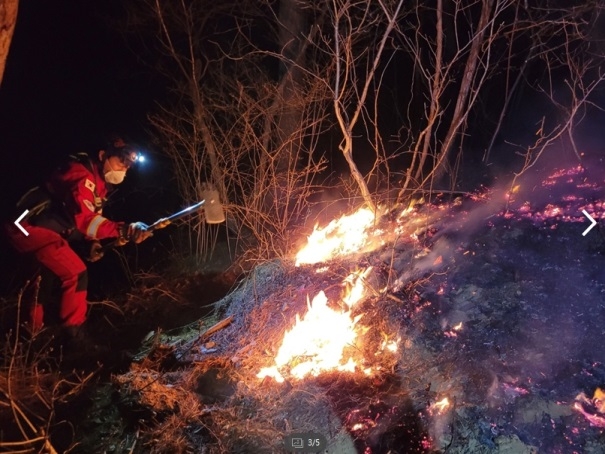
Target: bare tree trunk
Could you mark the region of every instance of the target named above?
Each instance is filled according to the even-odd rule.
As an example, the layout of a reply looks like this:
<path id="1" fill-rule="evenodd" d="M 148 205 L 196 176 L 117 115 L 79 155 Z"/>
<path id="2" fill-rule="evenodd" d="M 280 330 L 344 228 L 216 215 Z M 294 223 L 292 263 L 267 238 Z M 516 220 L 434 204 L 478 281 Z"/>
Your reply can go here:
<path id="1" fill-rule="evenodd" d="M 2 82 L 10 46 L 17 18 L 19 0 L 0 0 L 0 86 Z"/>
<path id="2" fill-rule="evenodd" d="M 530 49 L 530 55 L 525 59 L 523 64 L 517 75 L 513 84 L 511 88 L 506 91 L 506 95 L 504 103 L 495 129 L 485 154 L 483 161 L 486 163 L 488 163 L 494 145 L 497 137 L 503 124 L 504 118 L 508 110 L 508 106 L 519 84 L 523 77 L 526 68 L 528 63 L 532 57 L 532 52 L 534 48 Z"/>
<path id="3" fill-rule="evenodd" d="M 280 0 L 277 22 L 278 30 L 277 43 L 281 53 L 278 86 L 271 106 L 268 110 L 264 124 L 263 139 L 264 152 L 260 164 L 260 173 L 275 181 L 271 191 L 265 193 L 263 198 L 266 209 L 272 206 L 284 212 L 288 211 L 288 200 L 283 199 L 283 194 L 287 193 L 290 185 L 288 178 L 290 172 L 296 169 L 302 137 L 302 112 L 304 108 L 300 100 L 301 86 L 304 62 L 305 43 L 303 38 L 307 31 L 305 14 L 296 0 Z M 261 179 L 257 183 L 257 191 L 266 186 L 266 182 Z"/>
<path id="4" fill-rule="evenodd" d="M 509 79 L 510 73 L 513 67 L 511 61 L 513 49 L 512 43 L 515 41 L 516 28 L 513 28 L 512 32 L 512 36 L 510 40 L 511 44 L 508 51 L 507 72 L 505 93 L 506 93 L 505 99 L 494 132 L 492 133 L 492 137 L 484 155 L 483 160 L 484 163 L 488 163 L 494 145 L 501 128 L 511 100 L 519 84 L 522 79 L 529 61 L 531 60 L 536 49 L 536 43 L 532 43 L 527 56 L 524 60 L 511 87 L 509 84 Z M 515 24 L 519 16 L 519 5 L 517 5 L 515 9 Z"/>
<path id="5" fill-rule="evenodd" d="M 446 161 L 455 139 L 460 129 L 468 114 L 467 104 L 469 96 L 473 87 L 473 82 L 480 57 L 481 48 L 484 43 L 484 37 L 490 21 L 492 9 L 496 0 L 482 0 L 482 9 L 476 32 L 473 37 L 473 39 L 464 71 L 450 126 L 442 144 L 442 149 L 437 158 L 434 177 L 438 179 L 446 172 Z"/>
<path id="6" fill-rule="evenodd" d="M 337 1 L 333 1 L 334 11 L 334 55 L 336 70 L 333 92 L 333 102 L 335 114 L 344 140 L 339 148 L 348 164 L 351 175 L 356 183 L 367 206 L 376 211 L 376 207 L 365 179 L 359 170 L 353 158 L 353 130 L 366 106 L 366 102 L 370 88 L 375 80 L 376 73 L 381 62 L 386 44 L 397 25 L 398 17 L 404 2 L 400 0 L 394 5 L 393 13 L 389 11 L 384 4 L 380 2 L 382 13 L 386 18 L 386 26 L 381 36 L 373 61 L 369 62 L 360 91 L 355 85 L 362 81 L 353 80 L 355 72 L 352 66 L 356 60 L 352 46 L 350 30 L 340 33 L 340 21 L 344 19 L 345 23 L 350 20 L 350 13 L 349 8 L 353 6 L 348 2 L 341 5 Z M 350 116 L 347 114 L 348 100 L 351 96 L 351 92 L 355 93 L 353 110 Z"/>
<path id="7" fill-rule="evenodd" d="M 218 151 L 210 128 L 206 119 L 207 115 L 199 85 L 196 79 L 193 79 L 191 85 L 191 96 L 194 101 L 194 114 L 195 128 L 200 131 L 202 140 L 210 163 L 210 170 L 211 182 L 218 190 L 222 200 L 227 202 L 227 192 L 224 183 L 223 173 L 218 158 Z M 200 196 L 199 191 L 197 196 Z"/>
<path id="8" fill-rule="evenodd" d="M 277 136 L 279 140 L 279 146 L 285 145 L 277 159 L 276 172 L 285 172 L 294 165 L 291 161 L 297 154 L 295 148 L 299 143 L 298 137 L 294 137 L 300 129 L 302 111 L 298 99 L 298 93 L 302 76 L 301 67 L 303 65 L 304 55 L 301 51 L 302 47 L 302 38 L 305 34 L 305 17 L 296 0 L 281 0 L 279 11 L 279 44 L 284 58 L 281 62 L 282 84 L 280 113 L 277 122 Z"/>
<path id="9" fill-rule="evenodd" d="M 407 189 L 410 182 L 411 172 L 414 166 L 416 158 L 420 151 L 420 159 L 414 179 L 419 180 L 427 158 L 431 150 L 430 148 L 432 137 L 433 127 L 441 111 L 440 104 L 440 98 L 443 91 L 443 87 L 441 77 L 442 69 L 443 47 L 443 0 L 438 0 L 436 9 L 435 64 L 433 83 L 431 87 L 430 101 L 430 108 L 427 120 L 427 125 L 420 134 L 413 155 L 413 159 L 407 174 L 402 190 Z"/>
<path id="10" fill-rule="evenodd" d="M 219 163 L 218 154 L 210 128 L 208 124 L 206 111 L 199 81 L 199 77 L 202 72 L 202 64 L 196 56 L 196 44 L 194 40 L 194 30 L 193 19 L 185 2 L 181 0 L 181 6 L 184 19 L 183 24 L 187 33 L 188 45 L 186 49 L 187 54 L 181 56 L 174 46 L 164 13 L 159 0 L 155 0 L 155 11 L 164 36 L 165 47 L 177 65 L 187 83 L 188 94 L 193 107 L 192 125 L 194 129 L 193 146 L 197 145 L 195 140 L 200 137 L 206 151 L 210 165 L 210 180 L 213 185 L 217 186 L 222 200 L 227 201 L 227 195 L 223 180 L 223 174 Z M 195 197 L 200 198 L 201 186 L 202 181 L 198 180 Z"/>

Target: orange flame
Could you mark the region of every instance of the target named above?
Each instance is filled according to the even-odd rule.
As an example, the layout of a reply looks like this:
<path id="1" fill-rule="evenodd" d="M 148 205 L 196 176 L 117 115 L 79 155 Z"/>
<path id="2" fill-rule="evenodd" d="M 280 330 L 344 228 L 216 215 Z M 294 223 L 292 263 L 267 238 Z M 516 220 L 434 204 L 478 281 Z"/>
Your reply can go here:
<path id="1" fill-rule="evenodd" d="M 387 350 L 394 353 L 398 351 L 399 348 L 400 338 L 395 339 L 397 340 L 384 340 L 381 345 L 381 350 Z"/>
<path id="2" fill-rule="evenodd" d="M 430 413 L 433 414 L 442 415 L 450 406 L 449 398 L 445 397 L 439 401 L 432 404 L 429 408 Z"/>
<path id="3" fill-rule="evenodd" d="M 309 375 L 316 376 L 323 372 L 333 370 L 351 372 L 359 370 L 369 373 L 370 369 L 362 369 L 358 363 L 350 356 L 346 357 L 345 352 L 346 348 L 355 344 L 357 337 L 356 325 L 362 315 L 352 317 L 351 308 L 364 298 L 365 294 L 363 281 L 371 271 L 371 267 L 363 271 L 354 273 L 347 277 L 344 282 L 346 290 L 342 300 L 349 310 L 336 310 L 329 307 L 327 297 L 323 291 L 317 294 L 310 303 L 307 297 L 307 312 L 302 319 L 297 313 L 295 325 L 285 333 L 283 340 L 274 361 L 274 366 L 264 368 L 257 374 L 258 378 L 272 377 L 278 382 L 283 382 L 284 378 L 280 370 L 289 369 L 288 375 L 297 379 L 301 379 Z"/>
<path id="4" fill-rule="evenodd" d="M 327 371 L 344 371 L 351 372 L 360 371 L 368 375 L 374 371 L 371 367 L 364 368 L 353 355 L 360 350 L 347 348 L 355 345 L 358 340 L 358 333 L 363 331 L 356 326 L 362 315 L 352 316 L 352 309 L 365 298 L 367 287 L 364 282 L 372 270 L 372 266 L 365 270 L 350 274 L 343 282 L 344 291 L 340 301 L 341 309 L 334 309 L 328 305 L 328 299 L 323 291 L 318 293 L 311 302 L 307 299 L 307 313 L 303 316 L 297 313 L 294 325 L 285 333 L 281 344 L 274 359 L 274 365 L 260 369 L 257 378 L 271 377 L 278 382 L 283 382 L 285 375 L 294 379 L 301 379 L 307 376 L 316 376 Z M 332 259 L 365 250 L 379 244 L 384 233 L 375 227 L 376 214 L 372 210 L 362 207 L 354 213 L 332 221 L 324 229 L 316 226 L 307 243 L 296 255 L 296 265 L 321 263 Z M 398 351 L 400 339 L 385 339 L 378 353 Z M 370 238 L 371 234 L 379 239 Z M 322 273 L 325 269 L 315 270 Z"/>
<path id="5" fill-rule="evenodd" d="M 296 266 L 303 264 L 313 264 L 323 262 L 341 256 L 347 255 L 355 252 L 359 252 L 366 244 L 368 236 L 368 229 L 374 224 L 375 218 L 375 213 L 371 210 L 367 208 L 362 208 L 352 214 L 332 221 L 325 227 L 320 229 L 316 224 L 314 230 L 308 238 L 307 245 L 302 248 L 296 255 Z"/>

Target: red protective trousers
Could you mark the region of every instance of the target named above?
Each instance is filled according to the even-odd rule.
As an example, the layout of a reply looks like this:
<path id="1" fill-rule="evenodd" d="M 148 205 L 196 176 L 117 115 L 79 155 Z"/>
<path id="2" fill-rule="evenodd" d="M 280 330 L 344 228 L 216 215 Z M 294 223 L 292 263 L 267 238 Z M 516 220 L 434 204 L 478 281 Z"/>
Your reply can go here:
<path id="1" fill-rule="evenodd" d="M 87 272 L 86 265 L 71 248 L 66 240 L 54 231 L 41 227 L 33 226 L 23 221 L 21 224 L 29 234 L 28 237 L 14 225 L 10 224 L 5 227 L 10 241 L 19 252 L 33 254 L 36 260 L 59 278 L 61 282 L 61 297 L 59 313 L 63 326 L 79 326 L 86 320 L 87 304 Z M 39 330 L 44 325 L 44 311 L 42 305 L 32 301 L 29 309 L 31 325 L 33 330 Z"/>

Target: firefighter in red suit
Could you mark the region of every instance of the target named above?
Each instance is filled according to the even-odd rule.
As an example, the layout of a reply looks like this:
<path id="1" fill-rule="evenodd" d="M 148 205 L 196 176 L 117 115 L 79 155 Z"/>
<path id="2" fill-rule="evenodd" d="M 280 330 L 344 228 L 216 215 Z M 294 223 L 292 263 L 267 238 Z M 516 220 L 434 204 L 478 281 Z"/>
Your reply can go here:
<path id="1" fill-rule="evenodd" d="M 137 151 L 121 139 L 114 139 L 93 159 L 84 154 L 75 156 L 64 166 L 53 173 L 44 186 L 29 191 L 18 204 L 19 210 L 29 209 L 28 213 L 20 224 L 28 232 L 27 236 L 12 223 L 7 226 L 9 240 L 19 252 L 33 255 L 37 261 L 61 281 L 61 294 L 59 310 L 60 323 L 69 332 L 75 333 L 86 320 L 87 306 L 87 267 L 83 260 L 72 248 L 73 244 L 85 242 L 88 246 L 88 260 L 96 261 L 103 255 L 100 240 L 114 238 L 123 244 L 130 240 L 139 243 L 151 235 L 145 223 L 137 222 L 129 224 L 113 221 L 103 216 L 102 209 L 108 190 L 108 185 L 116 185 L 122 182 L 129 168 L 136 162 L 138 155 Z M 44 307 L 36 302 L 30 306 L 31 331 L 36 332 L 44 326 Z"/>

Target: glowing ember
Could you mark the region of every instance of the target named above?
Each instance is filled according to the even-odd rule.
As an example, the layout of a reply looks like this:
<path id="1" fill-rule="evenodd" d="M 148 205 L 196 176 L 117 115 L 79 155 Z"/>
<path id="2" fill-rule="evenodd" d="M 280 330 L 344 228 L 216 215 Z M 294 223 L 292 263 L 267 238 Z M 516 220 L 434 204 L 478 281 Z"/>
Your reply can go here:
<path id="1" fill-rule="evenodd" d="M 438 415 L 442 414 L 449 408 L 450 404 L 449 399 L 445 397 L 439 401 L 432 404 L 429 408 L 429 412 L 432 414 L 438 414 Z"/>
<path id="2" fill-rule="evenodd" d="M 373 267 L 369 267 L 364 271 L 359 271 L 359 272 L 350 274 L 344 281 L 346 292 L 342 300 L 350 309 L 357 303 L 362 300 L 365 294 L 365 290 L 364 281 L 371 272 Z"/>
<path id="3" fill-rule="evenodd" d="M 356 325 L 362 315 L 352 317 L 351 308 L 365 297 L 363 281 L 372 268 L 352 274 L 345 279 L 345 292 L 342 301 L 348 306 L 348 310 L 336 310 L 329 307 L 327 298 L 324 292 L 317 293 L 312 302 L 307 301 L 308 310 L 302 319 L 297 313 L 295 325 L 285 333 L 282 343 L 277 353 L 274 366 L 263 368 L 256 376 L 260 378 L 271 377 L 278 382 L 283 382 L 284 378 L 280 370 L 287 369 L 289 375 L 294 378 L 301 379 L 308 375 L 316 376 L 323 372 L 333 370 L 348 372 L 359 370 L 367 374 L 372 373 L 370 368 L 363 369 L 352 357 L 345 358 L 345 348 L 354 345 L 357 338 Z"/>
<path id="4" fill-rule="evenodd" d="M 601 388 L 597 388 L 592 399 L 589 399 L 583 392 L 576 396 L 574 404 L 572 408 L 580 413 L 588 420 L 591 425 L 603 428 L 605 428 L 605 393 Z"/>
<path id="5" fill-rule="evenodd" d="M 605 422 L 600 416 L 592 414 L 585 410 L 581 404 L 577 402 L 575 402 L 572 408 L 577 411 L 581 413 L 592 425 L 599 427 L 605 427 Z"/>
<path id="6" fill-rule="evenodd" d="M 400 338 L 395 339 L 397 340 L 386 341 L 388 340 L 383 341 L 381 345 L 381 350 L 387 350 L 393 352 L 393 353 L 397 351 L 399 346 Z"/>
<path id="7" fill-rule="evenodd" d="M 605 414 L 605 392 L 600 388 L 596 388 L 595 393 L 594 391 L 593 401 L 596 408 L 598 412 Z"/>
<path id="8" fill-rule="evenodd" d="M 458 324 L 454 326 L 449 330 L 445 331 L 444 333 L 446 337 L 454 338 L 458 336 L 458 332 L 459 332 L 463 329 L 463 325 L 461 321 Z"/>
<path id="9" fill-rule="evenodd" d="M 313 264 L 327 261 L 336 257 L 358 252 L 366 245 L 368 234 L 368 229 L 374 224 L 375 218 L 375 213 L 371 210 L 367 208 L 362 208 L 352 214 L 332 221 L 324 228 L 315 227 L 313 232 L 308 238 L 307 245 L 300 250 L 296 256 L 296 266 L 303 264 Z"/>

